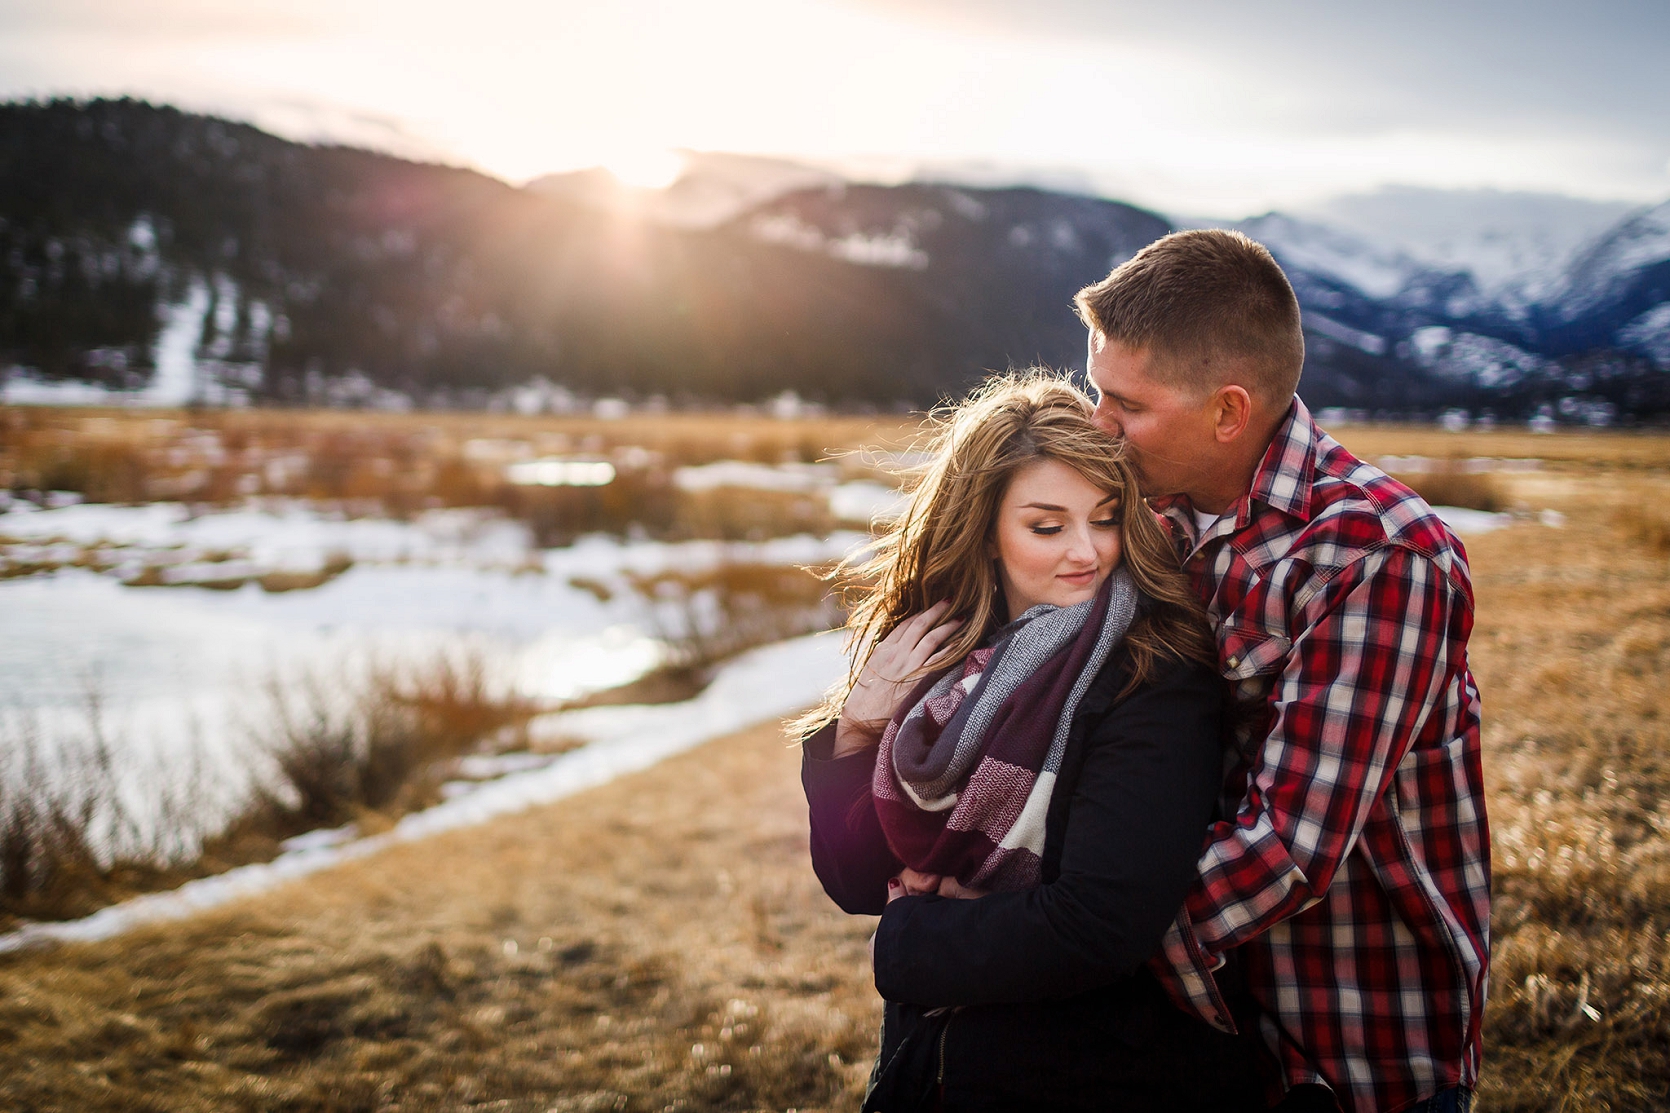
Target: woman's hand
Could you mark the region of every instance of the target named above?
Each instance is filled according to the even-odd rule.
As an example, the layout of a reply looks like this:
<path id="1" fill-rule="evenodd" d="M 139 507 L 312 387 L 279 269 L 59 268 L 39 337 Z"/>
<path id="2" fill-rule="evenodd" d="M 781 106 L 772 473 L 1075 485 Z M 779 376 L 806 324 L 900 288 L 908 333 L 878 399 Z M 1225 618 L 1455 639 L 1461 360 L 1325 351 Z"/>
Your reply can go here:
<path id="1" fill-rule="evenodd" d="M 873 744 L 922 674 L 942 665 L 941 652 L 944 642 L 963 624 L 961 618 L 935 625 L 950 604 L 942 602 L 900 624 L 875 647 L 848 696 L 837 724 L 833 756 L 845 756 Z"/>
<path id="2" fill-rule="evenodd" d="M 963 886 L 955 878 L 919 872 L 907 867 L 898 876 L 889 880 L 887 904 L 908 895 L 934 895 L 954 899 L 977 899 L 987 894 L 983 891 Z M 875 961 L 875 946 L 877 933 L 873 933 L 868 942 L 870 960 L 873 970 Z"/>
<path id="3" fill-rule="evenodd" d="M 920 872 L 906 867 L 898 877 L 889 881 L 888 903 L 903 896 L 922 895 L 935 895 L 952 899 L 977 899 L 986 895 L 985 891 L 963 886 L 955 877 Z"/>

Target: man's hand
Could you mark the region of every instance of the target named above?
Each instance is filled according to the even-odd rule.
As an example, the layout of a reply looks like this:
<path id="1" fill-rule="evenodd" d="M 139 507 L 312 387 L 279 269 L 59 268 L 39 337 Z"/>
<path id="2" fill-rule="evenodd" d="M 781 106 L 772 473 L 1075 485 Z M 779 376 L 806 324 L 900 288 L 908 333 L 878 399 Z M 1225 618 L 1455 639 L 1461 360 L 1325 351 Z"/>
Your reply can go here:
<path id="1" fill-rule="evenodd" d="M 940 652 L 944 642 L 963 624 L 961 618 L 935 625 L 950 604 L 942 602 L 900 624 L 876 645 L 846 700 L 836 727 L 833 757 L 845 756 L 873 745 L 922 674 L 944 665 Z"/>

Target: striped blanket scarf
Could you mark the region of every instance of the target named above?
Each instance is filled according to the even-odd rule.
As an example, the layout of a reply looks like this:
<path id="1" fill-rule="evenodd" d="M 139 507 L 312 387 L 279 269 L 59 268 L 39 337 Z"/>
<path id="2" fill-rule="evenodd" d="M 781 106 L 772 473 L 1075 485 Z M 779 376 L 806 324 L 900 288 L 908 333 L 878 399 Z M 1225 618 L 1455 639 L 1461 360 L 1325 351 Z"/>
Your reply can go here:
<path id="1" fill-rule="evenodd" d="M 966 886 L 987 890 L 1020 890 L 1039 884 L 1047 813 L 1074 715 L 1082 697 L 1135 616 L 1138 592 L 1122 566 L 1110 574 L 1095 597 L 1070 607 L 1034 606 L 1000 631 L 991 646 L 974 651 L 959 664 L 923 681 L 883 732 L 872 788 L 879 821 L 894 853 L 911 869 L 955 878 Z"/>

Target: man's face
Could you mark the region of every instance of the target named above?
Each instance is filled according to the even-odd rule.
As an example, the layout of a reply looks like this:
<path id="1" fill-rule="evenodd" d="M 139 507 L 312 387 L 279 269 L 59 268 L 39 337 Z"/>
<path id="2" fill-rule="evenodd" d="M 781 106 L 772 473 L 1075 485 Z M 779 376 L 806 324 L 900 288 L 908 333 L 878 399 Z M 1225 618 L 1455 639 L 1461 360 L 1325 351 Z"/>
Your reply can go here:
<path id="1" fill-rule="evenodd" d="M 1103 429 L 1128 441 L 1130 459 L 1145 497 L 1192 492 L 1212 477 L 1215 469 L 1217 444 L 1209 399 L 1163 383 L 1150 375 L 1151 353 L 1122 345 L 1093 330 L 1089 335 L 1088 375 L 1100 395 L 1092 420 Z"/>

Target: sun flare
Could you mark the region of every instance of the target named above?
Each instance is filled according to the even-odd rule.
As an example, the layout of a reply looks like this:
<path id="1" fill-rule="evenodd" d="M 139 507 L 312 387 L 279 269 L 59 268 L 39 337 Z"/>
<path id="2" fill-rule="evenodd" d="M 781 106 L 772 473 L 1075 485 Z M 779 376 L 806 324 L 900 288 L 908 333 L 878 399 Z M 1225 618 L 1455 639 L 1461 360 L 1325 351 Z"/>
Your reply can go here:
<path id="1" fill-rule="evenodd" d="M 621 153 L 605 160 L 604 167 L 621 185 L 641 189 L 662 189 L 674 184 L 684 171 L 684 159 L 675 152 L 664 150 L 642 150 Z"/>

